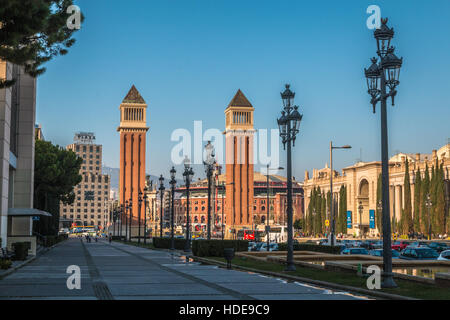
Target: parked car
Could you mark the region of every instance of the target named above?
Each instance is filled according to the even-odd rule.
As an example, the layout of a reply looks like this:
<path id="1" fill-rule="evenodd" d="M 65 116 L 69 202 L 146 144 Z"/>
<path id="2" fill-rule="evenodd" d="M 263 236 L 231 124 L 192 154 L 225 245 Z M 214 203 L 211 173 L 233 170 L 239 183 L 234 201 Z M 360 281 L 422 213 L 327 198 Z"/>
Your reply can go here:
<path id="1" fill-rule="evenodd" d="M 346 240 L 342 240 L 342 243 L 347 247 L 353 247 L 354 241 L 352 240 L 344 239 Z"/>
<path id="2" fill-rule="evenodd" d="M 70 232 L 68 228 L 61 228 L 58 233 L 59 234 L 69 234 Z"/>
<path id="3" fill-rule="evenodd" d="M 408 245 L 408 247 L 413 248 L 421 247 L 425 247 L 428 248 L 428 242 L 420 241 L 415 241 L 417 242 L 413 242 Z"/>
<path id="4" fill-rule="evenodd" d="M 278 244 L 276 243 L 270 243 L 269 246 L 269 251 L 278 251 L 279 249 Z M 267 251 L 267 243 L 264 242 L 260 248 L 260 249 L 258 250 L 262 252 Z"/>
<path id="5" fill-rule="evenodd" d="M 403 250 L 410 245 L 410 243 L 402 240 L 400 241 L 395 241 L 391 246 L 391 248 L 398 251 L 402 251 Z"/>
<path id="6" fill-rule="evenodd" d="M 429 247 L 438 252 L 438 253 L 442 253 L 441 252 L 449 249 L 448 245 L 446 243 L 434 242 L 430 242 L 432 243 L 428 243 L 428 247 Z"/>
<path id="7" fill-rule="evenodd" d="M 408 247 L 402 251 L 400 255 L 401 260 L 402 259 L 409 260 L 436 260 L 439 256 L 439 254 L 434 250 L 430 248 L 426 247 Z"/>
<path id="8" fill-rule="evenodd" d="M 369 253 L 367 249 L 363 248 L 346 248 L 340 253 L 343 255 L 368 255 Z"/>
<path id="9" fill-rule="evenodd" d="M 450 250 L 445 250 L 440 253 L 440 255 L 437 260 L 444 261 L 450 261 Z"/>
<path id="10" fill-rule="evenodd" d="M 383 257 L 383 249 L 375 249 L 370 251 L 369 250 L 369 254 L 372 256 L 381 257 Z M 392 258 L 394 259 L 398 259 L 400 257 L 400 253 L 396 250 L 395 249 L 391 249 L 392 253 Z"/>
<path id="11" fill-rule="evenodd" d="M 381 248 L 379 245 L 380 240 L 366 240 L 361 243 L 361 247 L 365 248 L 369 250 L 379 249 L 382 248 L 382 242 L 381 244 Z"/>
<path id="12" fill-rule="evenodd" d="M 259 242 L 257 243 L 252 247 L 251 251 L 260 251 L 261 248 L 263 244 L 263 242 Z"/>
<path id="13" fill-rule="evenodd" d="M 252 251 L 252 249 L 256 246 L 256 242 L 249 242 L 248 245 L 248 251 Z"/>

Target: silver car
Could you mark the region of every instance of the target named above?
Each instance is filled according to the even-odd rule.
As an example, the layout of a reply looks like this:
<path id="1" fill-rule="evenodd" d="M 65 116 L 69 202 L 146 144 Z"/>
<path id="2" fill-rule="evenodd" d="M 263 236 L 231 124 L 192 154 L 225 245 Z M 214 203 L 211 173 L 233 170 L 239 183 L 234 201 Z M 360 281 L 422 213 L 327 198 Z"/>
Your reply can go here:
<path id="1" fill-rule="evenodd" d="M 450 261 L 450 250 L 445 250 L 440 253 L 440 255 L 437 260 L 444 261 Z"/>

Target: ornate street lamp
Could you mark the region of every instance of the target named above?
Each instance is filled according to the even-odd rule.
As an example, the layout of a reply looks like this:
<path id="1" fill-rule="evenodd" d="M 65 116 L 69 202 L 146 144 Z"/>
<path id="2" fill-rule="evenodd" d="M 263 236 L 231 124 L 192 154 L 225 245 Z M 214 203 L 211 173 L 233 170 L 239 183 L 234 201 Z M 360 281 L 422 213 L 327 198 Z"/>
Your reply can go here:
<path id="1" fill-rule="evenodd" d="M 211 186 L 211 182 L 214 168 L 214 164 L 216 163 L 214 156 L 215 157 L 214 147 L 211 143 L 211 141 L 208 141 L 207 145 L 205 146 L 206 158 L 203 162 L 208 182 L 208 197 L 207 220 L 207 239 L 210 240 L 211 238 Z"/>
<path id="2" fill-rule="evenodd" d="M 146 244 L 147 232 L 147 203 L 148 195 L 147 197 L 148 188 L 146 187 L 144 187 L 144 194 L 143 198 L 144 202 L 144 245 Z"/>
<path id="3" fill-rule="evenodd" d="M 130 198 L 128 202 L 129 204 L 129 216 L 129 233 L 128 231 L 129 236 L 129 240 L 131 243 L 132 239 L 132 216 L 133 212 L 132 211 L 133 207 L 132 198 Z"/>
<path id="4" fill-rule="evenodd" d="M 298 106 L 293 106 L 293 103 L 295 95 L 290 89 L 290 85 L 287 83 L 285 91 L 281 95 L 284 107 L 283 109 L 281 118 L 277 120 L 280 131 L 280 136 L 282 139 L 283 145 L 286 150 L 286 143 L 287 145 L 287 207 L 288 229 L 287 263 L 286 267 L 286 271 L 295 271 L 295 267 L 293 261 L 293 221 L 292 198 L 292 164 L 291 147 L 295 145 L 296 136 L 299 132 L 300 124 L 303 116 L 298 111 Z"/>
<path id="5" fill-rule="evenodd" d="M 361 201 L 359 202 L 359 206 L 358 208 L 360 217 L 359 222 L 360 237 L 362 240 L 362 216 L 364 208 L 364 206 L 363 206 Z"/>
<path id="6" fill-rule="evenodd" d="M 368 92 L 371 97 L 371 103 L 373 107 L 373 112 L 375 113 L 377 103 L 380 102 L 381 106 L 381 143 L 382 165 L 382 175 L 383 237 L 383 258 L 384 270 L 382 287 L 387 288 L 392 288 L 397 287 L 393 279 L 392 272 L 391 228 L 391 223 L 389 215 L 389 209 L 390 205 L 389 196 L 388 148 L 387 117 L 386 107 L 388 98 L 390 97 L 394 106 L 394 98 L 397 92 L 396 87 L 399 83 L 400 69 L 402 65 L 402 58 L 397 58 L 394 53 L 395 48 L 390 45 L 394 32 L 393 28 L 387 28 L 388 19 L 381 19 L 381 27 L 374 31 L 374 36 L 377 42 L 377 54 L 381 61 L 378 64 L 378 58 L 371 58 L 372 64 L 365 72 L 368 88 Z M 389 93 L 386 92 L 389 87 Z"/>
<path id="7" fill-rule="evenodd" d="M 333 150 L 336 149 L 349 149 L 353 148 L 349 145 L 347 145 L 340 147 L 335 147 L 331 141 L 330 144 L 330 207 L 331 223 L 330 244 L 332 246 L 334 246 L 335 242 L 335 216 L 333 198 L 333 174 L 334 176 L 333 167 Z"/>
<path id="8" fill-rule="evenodd" d="M 427 209 L 428 217 L 428 227 L 429 231 L 428 232 L 429 236 L 429 240 L 433 239 L 432 238 L 432 233 L 431 218 L 431 214 L 430 210 L 431 210 L 433 204 L 430 197 L 430 194 L 427 194 L 427 199 L 426 197 L 425 205 Z"/>
<path id="9" fill-rule="evenodd" d="M 129 240 L 128 239 L 128 215 L 129 207 L 128 200 L 126 200 L 125 203 L 125 209 L 124 213 L 125 217 L 125 241 Z"/>
<path id="10" fill-rule="evenodd" d="M 171 178 L 170 182 L 171 188 L 171 250 L 175 250 L 174 245 L 174 198 L 175 194 L 176 178 L 175 180 L 176 171 L 174 167 L 172 167 L 172 169 L 170 171 Z"/>
<path id="11" fill-rule="evenodd" d="M 163 236 L 163 206 L 164 206 L 163 202 L 164 190 L 165 190 L 164 183 L 164 178 L 162 174 L 161 174 L 159 179 L 160 183 L 159 192 L 160 190 L 160 238 L 164 237 Z"/>
<path id="12" fill-rule="evenodd" d="M 190 165 L 190 161 L 187 155 L 184 161 L 184 168 L 183 177 L 186 187 L 186 193 L 187 197 L 186 206 L 186 237 L 185 248 L 185 252 L 190 252 L 190 231 L 189 210 L 189 192 L 190 184 L 194 175 L 193 169 Z"/>
<path id="13" fill-rule="evenodd" d="M 141 240 L 141 214 L 142 202 L 143 200 L 142 195 L 143 195 L 141 191 L 139 189 L 138 198 L 138 244 L 140 244 Z"/>

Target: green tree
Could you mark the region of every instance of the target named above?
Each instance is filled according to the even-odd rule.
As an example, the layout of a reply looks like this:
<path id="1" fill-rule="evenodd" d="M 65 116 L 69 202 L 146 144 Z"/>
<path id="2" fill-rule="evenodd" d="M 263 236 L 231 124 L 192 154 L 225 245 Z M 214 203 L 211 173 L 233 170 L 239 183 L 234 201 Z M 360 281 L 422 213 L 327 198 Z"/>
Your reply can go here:
<path id="1" fill-rule="evenodd" d="M 339 210 L 338 208 L 339 213 L 337 227 L 337 233 L 341 233 L 346 234 L 347 232 L 347 226 L 346 222 L 347 218 L 346 213 L 347 215 L 347 205 L 346 192 L 346 188 L 345 186 L 341 186 L 340 190 L 339 203 Z"/>
<path id="2" fill-rule="evenodd" d="M 435 227 L 434 229 L 436 233 L 441 234 L 445 234 L 445 195 L 444 176 L 443 163 L 436 169 L 435 192 L 435 199 L 436 203 L 435 208 Z"/>
<path id="3" fill-rule="evenodd" d="M 420 171 L 420 169 L 417 169 L 415 176 L 414 193 L 414 231 L 419 233 L 420 229 L 420 217 L 421 197 L 421 187 L 422 181 Z"/>
<path id="4" fill-rule="evenodd" d="M 59 219 L 59 203 L 72 204 L 75 198 L 74 187 L 83 180 L 79 172 L 81 167 L 82 161 L 74 152 L 54 145 L 47 141 L 35 140 L 35 160 L 34 183 L 34 207 L 41 210 L 51 213 L 53 217 L 43 218 L 40 222 L 40 233 L 46 235 L 56 235 L 58 229 Z"/>
<path id="5" fill-rule="evenodd" d="M 66 54 L 75 41 L 72 37 L 77 28 L 68 29 L 67 21 L 71 15 L 67 13 L 67 9 L 73 4 L 73 0 L 2 0 L 0 6 L 0 59 L 6 61 L 19 65 L 24 66 L 25 72 L 34 77 L 44 73 L 45 69 L 42 65 L 46 62 L 50 61 L 53 57 Z M 0 88 L 11 86 L 15 80 L 0 79 Z M 85 18 L 81 15 L 81 21 Z"/>
<path id="6" fill-rule="evenodd" d="M 409 168 L 409 162 L 410 161 L 406 160 L 405 165 L 404 188 L 404 209 L 402 213 L 402 219 L 403 217 L 402 225 L 402 229 L 401 229 L 403 234 L 407 234 L 413 230 L 412 208 L 411 193 L 410 179 Z"/>
<path id="7" fill-rule="evenodd" d="M 427 197 L 429 192 L 430 180 L 428 164 L 426 164 L 424 176 L 424 178 L 422 182 L 421 191 L 421 224 L 420 222 L 421 228 L 421 232 L 425 234 L 429 233 L 428 232 L 428 215 L 427 208 L 425 204 L 427 200 Z"/>
<path id="8" fill-rule="evenodd" d="M 293 223 L 294 229 L 298 230 L 303 229 L 303 225 L 304 225 L 303 219 L 297 219 L 296 221 L 295 219 L 294 225 Z"/>
<path id="9" fill-rule="evenodd" d="M 320 233 L 323 234 L 324 234 L 326 229 L 325 224 L 325 222 L 327 214 L 327 203 L 326 194 L 324 193 L 322 193 L 321 198 L 321 218 Z"/>
<path id="10" fill-rule="evenodd" d="M 382 209 L 381 211 L 378 207 L 380 206 L 378 204 L 382 203 L 382 177 L 381 173 L 380 173 L 377 180 L 377 194 L 376 198 L 377 202 L 376 217 L 376 225 L 379 233 L 382 234 Z"/>

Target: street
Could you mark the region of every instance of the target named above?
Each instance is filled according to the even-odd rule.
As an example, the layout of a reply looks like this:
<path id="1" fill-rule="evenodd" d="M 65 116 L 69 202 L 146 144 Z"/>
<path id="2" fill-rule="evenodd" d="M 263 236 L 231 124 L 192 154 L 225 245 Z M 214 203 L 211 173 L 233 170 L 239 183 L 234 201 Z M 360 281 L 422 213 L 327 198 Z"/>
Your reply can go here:
<path id="1" fill-rule="evenodd" d="M 346 293 L 334 291 L 296 282 L 292 283 L 283 280 L 252 273 L 225 269 L 193 262 L 186 263 L 185 257 L 167 252 L 146 249 L 114 242 L 110 244 L 105 241 L 87 243 L 78 239 L 70 239 L 55 247 L 35 260 L 0 281 L 0 299 L 55 299 L 110 300 L 114 299 L 175 300 L 343 300 L 366 299 Z M 73 265 L 79 266 L 81 273 L 81 288 L 69 290 L 66 283 L 71 274 L 66 273 L 67 267 Z"/>

